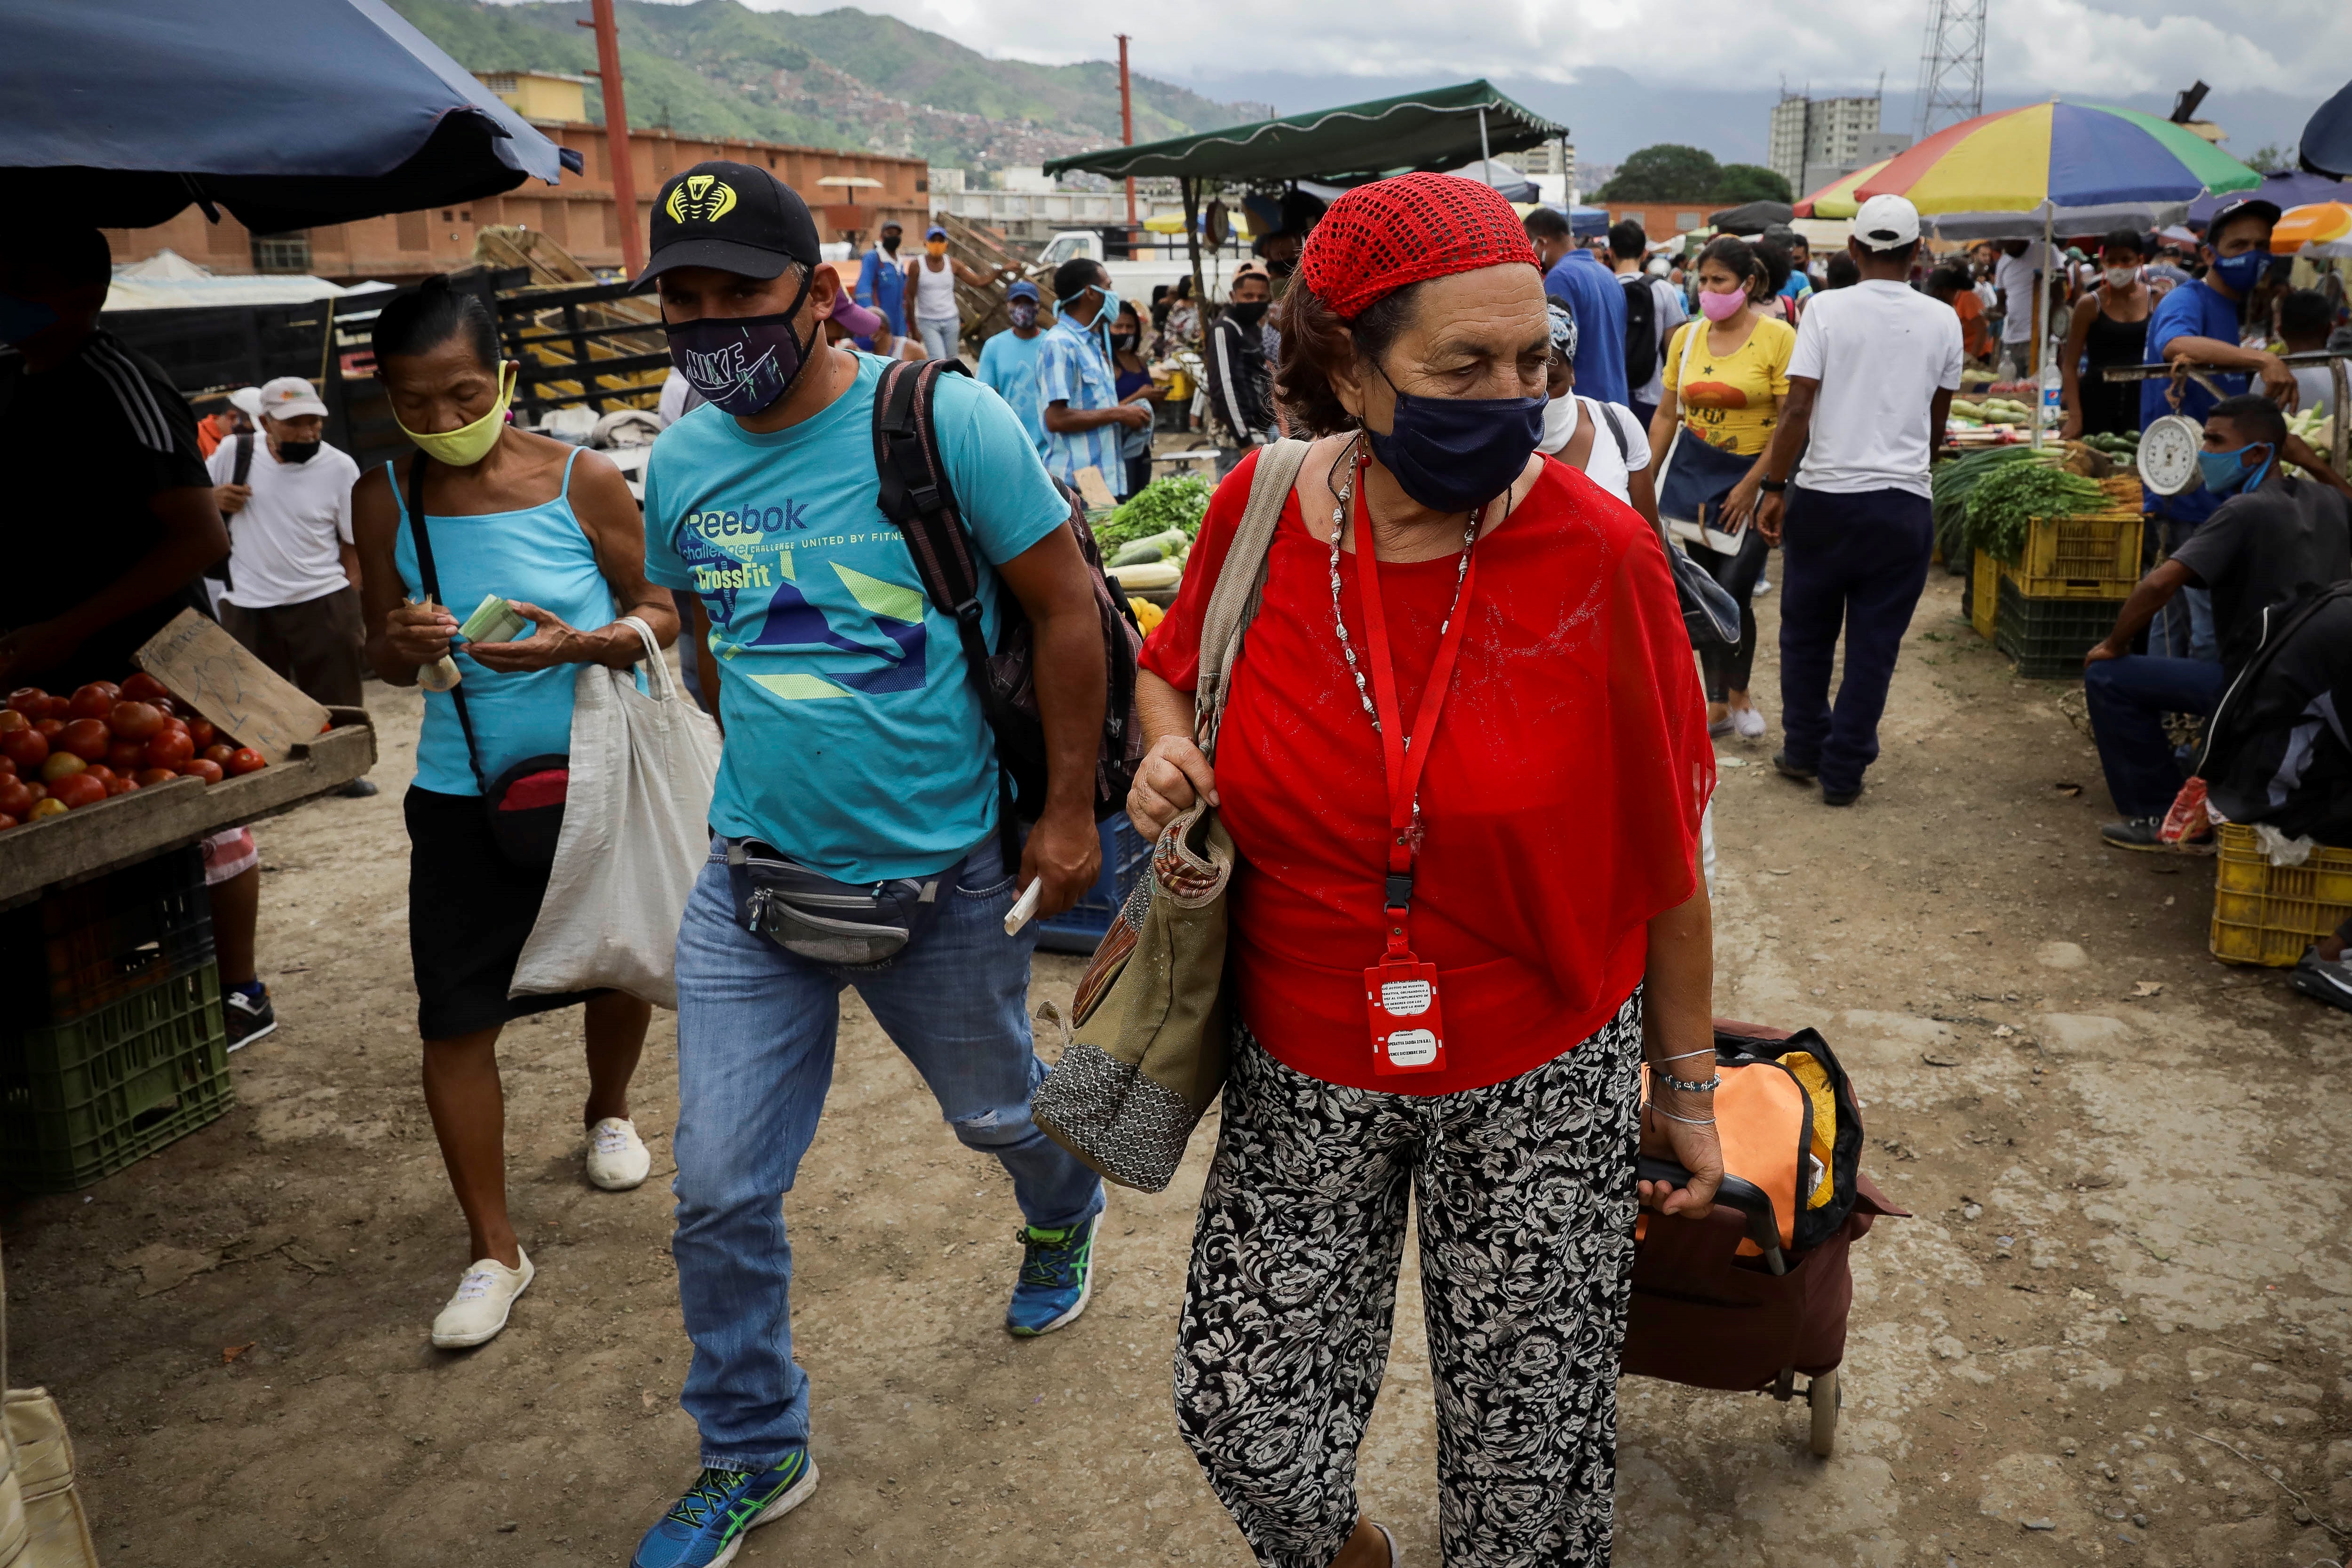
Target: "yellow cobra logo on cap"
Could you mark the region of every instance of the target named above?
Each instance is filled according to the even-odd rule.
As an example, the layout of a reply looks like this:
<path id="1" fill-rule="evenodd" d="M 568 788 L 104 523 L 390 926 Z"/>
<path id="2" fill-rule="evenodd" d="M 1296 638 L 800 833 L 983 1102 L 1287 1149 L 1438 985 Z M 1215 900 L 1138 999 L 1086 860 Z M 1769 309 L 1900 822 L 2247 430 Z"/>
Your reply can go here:
<path id="1" fill-rule="evenodd" d="M 687 175 L 674 189 L 666 205 L 667 213 L 676 221 L 684 222 L 693 218 L 714 223 L 736 205 L 737 195 L 731 186 L 709 174 Z"/>

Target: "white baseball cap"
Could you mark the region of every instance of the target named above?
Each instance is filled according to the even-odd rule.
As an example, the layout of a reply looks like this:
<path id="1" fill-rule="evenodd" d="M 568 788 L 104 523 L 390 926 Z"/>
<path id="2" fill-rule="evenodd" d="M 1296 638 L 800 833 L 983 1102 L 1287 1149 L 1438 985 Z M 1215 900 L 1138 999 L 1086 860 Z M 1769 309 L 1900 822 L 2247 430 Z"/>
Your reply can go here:
<path id="1" fill-rule="evenodd" d="M 251 420 L 257 420 L 262 411 L 262 395 L 259 387 L 247 386 L 236 390 L 227 395 L 226 402 Z"/>
<path id="2" fill-rule="evenodd" d="M 1853 222 L 1853 235 L 1869 250 L 1892 250 L 1916 242 L 1921 234 L 1918 211 L 1909 200 L 1898 195 L 1884 194 L 1870 197 L 1861 206 Z"/>
<path id="3" fill-rule="evenodd" d="M 300 377 L 287 376 L 272 379 L 259 389 L 258 398 L 261 413 L 276 419 L 284 420 L 308 416 L 326 416 L 327 409 L 309 381 Z"/>

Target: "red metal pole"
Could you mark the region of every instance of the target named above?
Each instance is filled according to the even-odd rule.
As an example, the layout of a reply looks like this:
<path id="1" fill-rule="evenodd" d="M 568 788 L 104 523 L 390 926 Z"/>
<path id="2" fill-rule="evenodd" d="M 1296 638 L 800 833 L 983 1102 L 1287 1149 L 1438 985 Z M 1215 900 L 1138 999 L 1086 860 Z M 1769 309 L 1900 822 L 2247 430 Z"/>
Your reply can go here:
<path id="1" fill-rule="evenodd" d="M 1118 46 L 1119 87 L 1121 102 L 1123 145 L 1133 145 L 1133 126 L 1129 67 L 1129 35 L 1116 35 Z M 1130 248 L 1134 243 L 1138 226 L 1136 182 L 1130 174 L 1125 181 L 1128 224 Z M 599 1 L 609 5 L 609 0 Z"/>
<path id="2" fill-rule="evenodd" d="M 613 197 L 618 213 L 622 251 L 626 270 L 633 279 L 646 264 L 645 235 L 639 228 L 614 0 L 592 0 L 593 20 L 580 24 L 595 28 L 599 69 L 597 73 L 602 88 Z"/>

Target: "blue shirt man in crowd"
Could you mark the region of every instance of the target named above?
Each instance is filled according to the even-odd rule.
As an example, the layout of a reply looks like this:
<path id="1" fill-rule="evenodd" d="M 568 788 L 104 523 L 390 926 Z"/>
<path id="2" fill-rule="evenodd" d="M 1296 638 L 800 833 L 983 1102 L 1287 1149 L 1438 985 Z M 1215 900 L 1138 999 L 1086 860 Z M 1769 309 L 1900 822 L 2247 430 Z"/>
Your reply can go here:
<path id="1" fill-rule="evenodd" d="M 824 342 L 820 329 L 839 294 L 806 205 L 763 167 L 712 160 L 670 181 L 655 204 L 650 252 L 674 361 L 709 401 L 662 432 L 648 462 L 644 502 L 650 578 L 687 594 L 727 741 L 710 810 L 712 848 L 691 893 L 677 940 L 677 1268 L 685 1325 L 695 1348 L 680 1402 L 698 1426 L 701 1474 L 637 1545 L 632 1568 L 704 1568 L 733 1555 L 744 1531 L 792 1510 L 814 1491 L 808 1379 L 793 1357 L 789 1302 L 792 1260 L 781 1202 L 815 1134 L 833 1070 L 841 989 L 854 984 L 883 1029 L 917 1068 L 959 1141 L 1003 1164 L 1022 1214 L 1024 1254 L 1006 1321 L 1014 1335 L 1043 1334 L 1076 1318 L 1089 1296 L 1101 1182 L 1034 1124 L 1029 1099 L 1046 1071 L 1033 1051 L 1026 1000 L 1035 924 L 1008 935 L 1003 922 L 1024 887 L 1038 883 L 1040 913 L 1066 910 L 1095 882 L 1101 856 L 1091 805 L 1107 682 L 1095 589 L 1059 494 L 1020 423 L 996 395 L 963 375 L 937 378 L 931 428 L 981 572 L 982 637 L 992 647 L 1010 593 L 1034 627 L 1037 693 L 1049 754 L 1046 799 L 1013 866 L 1002 847 L 998 757 L 952 622 L 930 604 L 905 538 L 881 510 L 871 419 L 885 361 Z M 888 901 L 880 924 L 843 924 L 847 912 Z"/>
<path id="2" fill-rule="evenodd" d="M 894 220 L 882 225 L 877 242 L 862 257 L 855 297 L 857 302 L 880 312 L 887 321 L 893 336 L 904 336 L 904 273 L 898 257 L 902 233 L 901 226 Z"/>
<path id="3" fill-rule="evenodd" d="M 1525 226 L 1545 271 L 1544 292 L 1568 300 L 1580 329 L 1575 365 L 1575 385 L 1579 395 L 1600 402 L 1623 404 L 1630 400 L 1624 353 L 1627 320 L 1623 293 L 1612 267 L 1593 253 L 1574 245 L 1567 217 L 1553 207 L 1538 206 L 1525 217 Z"/>
<path id="4" fill-rule="evenodd" d="M 1042 303 L 1036 285 L 1024 280 L 1013 283 L 1007 290 L 1007 308 L 1011 329 L 992 335 L 984 342 L 976 374 L 980 382 L 994 390 L 1020 417 L 1043 459 L 1048 453 L 1048 438 L 1044 424 L 1038 367 L 1045 332 L 1036 324 Z"/>
<path id="5" fill-rule="evenodd" d="M 1119 402 L 1106 338 L 1108 326 L 1118 316 L 1119 301 L 1100 262 L 1076 257 L 1057 268 L 1053 282 L 1057 300 L 1057 324 L 1043 337 L 1037 370 L 1046 441 L 1045 462 L 1054 476 L 1075 487 L 1080 469 L 1096 468 L 1112 494 L 1124 497 L 1128 487 L 1120 437 L 1125 429 L 1148 427 L 1153 415 L 1147 404 Z"/>

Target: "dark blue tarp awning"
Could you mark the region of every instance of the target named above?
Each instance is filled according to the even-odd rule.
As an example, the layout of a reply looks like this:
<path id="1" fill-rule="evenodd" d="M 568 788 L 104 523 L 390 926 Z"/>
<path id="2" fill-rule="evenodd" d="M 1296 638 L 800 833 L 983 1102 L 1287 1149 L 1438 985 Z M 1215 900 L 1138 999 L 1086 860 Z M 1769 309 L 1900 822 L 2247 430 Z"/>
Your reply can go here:
<path id="1" fill-rule="evenodd" d="M 193 201 L 216 203 L 259 233 L 299 228 L 492 195 L 534 177 L 552 184 L 579 164 L 379 0 L 7 0 L 0 16 L 0 190 L 19 220 L 76 218 L 103 226 L 148 226 L 166 220 Z"/>

